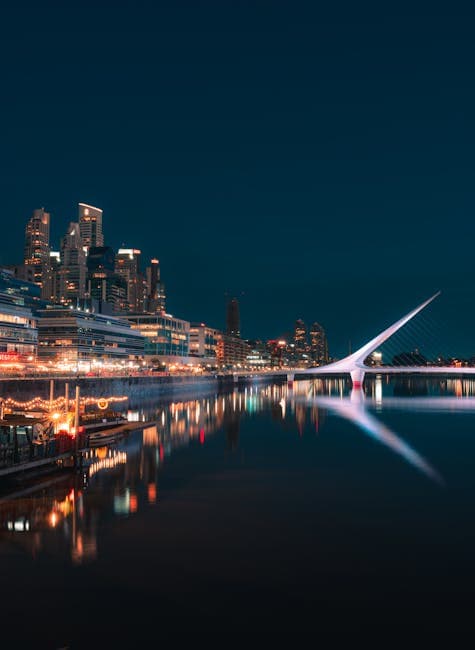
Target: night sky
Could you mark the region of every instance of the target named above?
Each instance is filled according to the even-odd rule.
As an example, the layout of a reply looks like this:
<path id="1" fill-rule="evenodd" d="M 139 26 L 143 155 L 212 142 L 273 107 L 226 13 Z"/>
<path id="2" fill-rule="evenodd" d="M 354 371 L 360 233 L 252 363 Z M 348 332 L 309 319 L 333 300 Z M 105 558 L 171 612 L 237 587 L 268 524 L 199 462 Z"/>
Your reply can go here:
<path id="1" fill-rule="evenodd" d="M 1 82 L 2 237 L 0 264 L 21 262 L 25 223 L 34 208 L 44 206 L 52 215 L 52 244 L 56 249 L 69 220 L 76 220 L 79 200 L 103 208 L 106 244 L 141 248 L 145 258 L 158 256 L 168 296 L 167 309 L 176 316 L 224 328 L 226 293 L 240 297 L 243 337 L 273 338 L 292 328 L 295 318 L 321 322 L 327 331 L 332 355 L 344 354 L 350 337 L 356 346 L 440 288 L 443 293 L 431 310 L 447 335 L 446 348 L 474 355 L 473 319 L 475 164 L 474 17 L 447 3 L 444 14 L 433 4 L 421 11 L 355 3 L 323 9 L 318 2 L 175 1 L 165 2 L 10 3 L 2 11 L 0 48 Z"/>

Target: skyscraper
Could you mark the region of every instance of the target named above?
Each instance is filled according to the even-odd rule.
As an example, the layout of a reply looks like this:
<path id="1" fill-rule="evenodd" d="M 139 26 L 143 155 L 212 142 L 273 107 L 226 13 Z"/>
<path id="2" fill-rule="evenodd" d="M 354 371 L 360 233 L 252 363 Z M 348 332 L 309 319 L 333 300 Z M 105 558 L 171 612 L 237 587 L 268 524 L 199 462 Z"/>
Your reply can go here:
<path id="1" fill-rule="evenodd" d="M 44 276 L 44 282 L 42 290 L 42 297 L 50 302 L 55 303 L 60 301 L 60 274 L 59 274 L 61 263 L 60 251 L 50 251 L 49 266 Z"/>
<path id="2" fill-rule="evenodd" d="M 114 250 L 110 247 L 103 246 L 101 247 L 90 247 L 87 258 L 87 297 L 94 301 L 94 308 L 101 313 L 109 313 L 126 311 L 127 303 L 127 286 L 125 278 L 115 273 L 115 255 Z"/>
<path id="3" fill-rule="evenodd" d="M 155 313 L 160 313 L 165 312 L 165 291 L 164 286 L 161 282 L 160 277 L 160 270 L 159 259 L 153 258 L 150 263 L 150 265 L 146 270 L 147 296 L 147 311 Z"/>
<path id="4" fill-rule="evenodd" d="M 229 336 L 240 337 L 240 321 L 239 304 L 237 298 L 232 298 L 228 303 L 227 307 L 226 318 L 226 332 Z"/>
<path id="5" fill-rule="evenodd" d="M 327 364 L 329 360 L 328 349 L 328 344 L 326 334 L 322 326 L 318 322 L 314 322 L 310 331 L 310 339 L 311 355 L 314 362 L 318 365 L 323 365 Z"/>
<path id="6" fill-rule="evenodd" d="M 103 213 L 102 209 L 82 203 L 78 203 L 78 218 L 81 236 L 83 244 L 87 252 L 90 247 L 98 247 L 104 245 L 104 240 L 102 226 L 102 217 Z"/>
<path id="7" fill-rule="evenodd" d="M 80 299 L 84 298 L 85 293 L 86 275 L 86 258 L 80 233 L 80 227 L 78 222 L 70 222 L 68 229 L 61 242 L 61 265 L 59 271 L 59 276 L 60 302 L 67 305 L 76 305 Z"/>
<path id="8" fill-rule="evenodd" d="M 302 319 L 297 319 L 295 322 L 294 331 L 294 335 L 293 337 L 296 351 L 300 353 L 304 353 L 308 351 L 307 333 L 307 329 L 305 324 Z"/>
<path id="9" fill-rule="evenodd" d="M 132 249 L 120 248 L 117 253 L 115 264 L 115 272 L 124 278 L 127 284 L 127 311 L 139 313 L 143 313 L 146 300 L 147 287 L 145 279 L 141 272 L 141 267 L 140 263 L 141 255 L 141 251 L 137 249 Z"/>
<path id="10" fill-rule="evenodd" d="M 44 279 L 48 273 L 50 252 L 49 240 L 50 230 L 50 214 L 43 208 L 33 210 L 32 216 L 26 225 L 25 234 L 24 259 L 24 265 L 33 269 L 32 277 L 33 281 L 43 289 L 44 285 Z"/>

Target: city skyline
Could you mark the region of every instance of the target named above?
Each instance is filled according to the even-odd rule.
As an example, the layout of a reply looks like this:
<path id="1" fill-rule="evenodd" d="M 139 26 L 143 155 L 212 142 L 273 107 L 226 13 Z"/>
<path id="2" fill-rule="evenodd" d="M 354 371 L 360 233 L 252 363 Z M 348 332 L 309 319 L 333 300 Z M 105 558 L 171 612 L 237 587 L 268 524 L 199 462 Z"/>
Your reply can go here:
<path id="1" fill-rule="evenodd" d="M 9 243 L 0 250 L 0 264 L 16 263 L 11 254 L 22 247 L 22 224 L 35 207 L 43 206 L 52 214 L 51 241 L 65 233 L 54 224 L 76 220 L 75 202 L 84 201 L 104 210 L 104 232 L 110 247 L 139 247 L 147 259 L 159 256 L 173 313 L 223 327 L 225 290 L 244 291 L 241 307 L 244 336 L 278 336 L 282 313 L 290 323 L 295 317 L 322 322 L 339 357 L 346 352 L 350 337 L 356 346 L 396 315 L 440 289 L 443 297 L 434 308 L 447 325 L 447 338 L 458 340 L 460 354 L 474 354 L 471 321 L 475 314 L 472 288 L 471 241 L 474 203 L 472 155 L 475 131 L 471 118 L 475 95 L 470 83 L 473 45 L 469 28 L 471 14 L 380 9 L 378 14 L 348 5 L 343 12 L 304 3 L 236 7 L 184 2 L 177 6 L 149 7 L 141 17 L 118 8 L 112 19 L 105 5 L 82 9 L 72 21 L 48 6 L 21 13 L 11 5 L 6 11 L 12 27 L 1 46 L 6 66 L 4 82 L 8 101 L 4 105 L 4 212 L 16 226 L 9 229 Z M 77 49 L 85 33 L 97 46 Z M 76 102 L 79 88 L 95 101 Z M 43 33 L 42 48 L 34 46 L 37 33 Z M 31 107 L 31 96 L 48 98 Z"/>

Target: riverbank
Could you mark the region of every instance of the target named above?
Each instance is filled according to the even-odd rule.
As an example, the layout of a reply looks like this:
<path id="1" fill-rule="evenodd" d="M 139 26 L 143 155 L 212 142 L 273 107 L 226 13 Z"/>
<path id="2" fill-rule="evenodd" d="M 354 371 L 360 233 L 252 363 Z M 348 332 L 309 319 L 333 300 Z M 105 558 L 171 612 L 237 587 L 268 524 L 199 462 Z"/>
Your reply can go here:
<path id="1" fill-rule="evenodd" d="M 107 397 L 112 395 L 125 396 L 132 400 L 168 397 L 215 392 L 229 389 L 236 385 L 279 381 L 284 381 L 282 376 L 250 374 L 234 375 L 226 375 L 206 375 L 198 376 L 186 375 L 152 376 L 148 375 L 96 377 L 83 377 L 69 376 L 51 378 L 47 377 L 37 378 L 33 377 L 25 378 L 0 378 L 0 398 L 11 398 L 19 400 L 31 399 L 37 396 L 46 400 L 50 398 L 51 380 L 54 382 L 53 387 L 54 398 L 64 394 L 66 382 L 72 395 L 72 387 L 79 386 L 82 396 Z"/>

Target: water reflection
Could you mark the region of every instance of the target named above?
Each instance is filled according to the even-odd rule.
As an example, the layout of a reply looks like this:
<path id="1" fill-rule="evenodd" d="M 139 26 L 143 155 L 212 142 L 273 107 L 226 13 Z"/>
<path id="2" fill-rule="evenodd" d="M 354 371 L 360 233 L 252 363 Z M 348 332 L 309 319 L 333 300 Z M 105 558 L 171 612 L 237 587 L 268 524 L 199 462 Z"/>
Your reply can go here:
<path id="1" fill-rule="evenodd" d="M 391 450 L 424 475 L 440 483 L 442 478 L 436 468 L 381 419 L 385 410 L 402 409 L 428 411 L 475 411 L 475 381 L 468 379 L 456 380 L 424 379 L 425 385 L 419 385 L 415 378 L 408 379 L 404 387 L 401 382 L 391 383 L 386 377 L 376 377 L 366 382 L 365 391 L 350 391 L 349 382 L 343 379 L 296 381 L 291 389 L 285 384 L 263 386 L 259 384 L 225 394 L 186 400 L 132 405 L 128 413 L 129 419 L 137 422 L 137 429 L 116 445 L 93 449 L 84 459 L 83 471 L 76 475 L 62 475 L 19 487 L 13 493 L 0 499 L 0 550 L 11 544 L 34 557 L 52 549 L 57 553 L 66 552 L 72 562 L 78 564 L 94 560 L 98 557 L 98 530 L 113 517 L 134 517 L 144 509 L 160 507 L 160 484 L 170 458 L 182 449 L 207 445 L 217 433 L 222 433 L 225 448 L 233 455 L 242 444 L 241 437 L 246 430 L 244 420 L 262 412 L 295 436 L 318 435 L 331 415 L 343 418 Z M 338 435 L 338 430 L 327 428 L 333 434 Z"/>
<path id="2" fill-rule="evenodd" d="M 320 396 L 306 399 L 306 404 L 310 400 L 313 405 L 327 410 L 353 423 L 371 437 L 387 447 L 400 456 L 408 463 L 436 482 L 443 483 L 442 477 L 419 453 L 382 422 L 372 415 L 367 409 L 365 395 L 361 389 L 356 389 L 351 392 L 350 396 L 345 398 Z M 376 403 L 382 403 L 379 392 L 376 390 Z"/>

